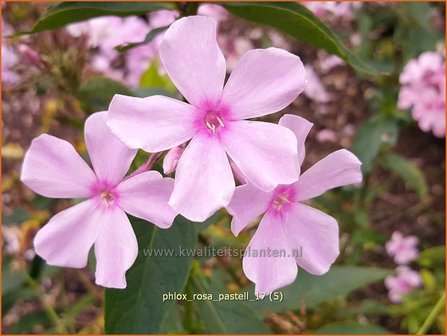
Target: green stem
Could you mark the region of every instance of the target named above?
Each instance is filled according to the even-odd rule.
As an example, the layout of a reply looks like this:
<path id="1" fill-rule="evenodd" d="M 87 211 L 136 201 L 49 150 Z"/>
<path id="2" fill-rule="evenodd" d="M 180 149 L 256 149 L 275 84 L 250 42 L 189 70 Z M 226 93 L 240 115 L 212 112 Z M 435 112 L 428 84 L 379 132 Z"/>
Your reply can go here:
<path id="1" fill-rule="evenodd" d="M 184 306 L 185 312 L 184 316 L 185 328 L 188 332 L 192 333 L 193 331 L 193 305 L 193 301 L 185 301 Z M 191 287 L 188 283 L 185 288 L 185 292 L 189 300 L 192 296 L 192 292 Z"/>
<path id="2" fill-rule="evenodd" d="M 440 298 L 435 306 L 417 333 L 417 335 L 422 335 L 426 334 L 426 333 L 431 326 L 438 315 L 442 309 L 445 305 L 446 297 L 445 292 L 443 292 Z"/>
<path id="3" fill-rule="evenodd" d="M 25 274 L 27 281 L 30 286 L 31 287 L 36 289 L 43 293 L 40 297 L 40 299 L 42 306 L 43 306 L 48 317 L 54 324 L 56 329 L 56 332 L 62 334 L 68 334 L 68 332 L 63 322 L 59 317 L 57 313 L 54 309 L 47 301 L 47 297 L 43 292 L 43 291 L 38 283 L 31 277 L 29 275 L 26 271 Z"/>

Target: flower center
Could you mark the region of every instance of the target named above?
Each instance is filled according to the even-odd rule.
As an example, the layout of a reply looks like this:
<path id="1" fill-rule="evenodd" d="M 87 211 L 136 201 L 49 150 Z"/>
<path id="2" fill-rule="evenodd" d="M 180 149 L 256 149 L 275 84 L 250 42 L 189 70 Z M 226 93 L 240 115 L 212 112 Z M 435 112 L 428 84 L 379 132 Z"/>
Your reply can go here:
<path id="1" fill-rule="evenodd" d="M 102 191 L 100 194 L 102 201 L 107 208 L 109 208 L 115 200 L 115 194 L 114 196 L 113 192 L 107 191 Z"/>
<path id="2" fill-rule="evenodd" d="M 283 193 L 279 193 L 273 201 L 272 203 L 272 207 L 278 211 L 280 211 L 282 207 L 290 202 L 288 198 L 288 196 Z"/>
<path id="3" fill-rule="evenodd" d="M 218 128 L 220 127 L 224 128 L 224 123 L 222 118 L 221 115 L 213 111 L 209 111 L 211 112 L 207 112 L 204 118 L 204 123 L 206 127 L 214 133 L 215 133 Z"/>

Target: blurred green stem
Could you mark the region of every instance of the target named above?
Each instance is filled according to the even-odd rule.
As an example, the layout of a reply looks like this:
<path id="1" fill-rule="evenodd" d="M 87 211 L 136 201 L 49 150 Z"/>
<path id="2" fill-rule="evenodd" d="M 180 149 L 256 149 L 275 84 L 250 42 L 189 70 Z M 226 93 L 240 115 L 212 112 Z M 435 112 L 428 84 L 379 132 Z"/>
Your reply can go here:
<path id="1" fill-rule="evenodd" d="M 446 297 L 445 292 L 443 292 L 439 300 L 417 333 L 417 335 L 422 335 L 426 334 L 426 333 L 433 323 L 436 318 L 440 312 L 445 306 Z"/>
<path id="2" fill-rule="evenodd" d="M 48 303 L 47 299 L 47 295 L 44 294 L 43 291 L 38 282 L 35 281 L 28 273 L 29 272 L 25 272 L 26 279 L 30 287 L 34 288 L 43 293 L 40 297 L 40 299 L 41 303 L 44 308 L 46 313 L 49 318 L 53 323 L 55 326 L 56 332 L 60 334 L 68 334 L 68 332 L 63 322 L 59 317 L 57 313 L 52 306 Z"/>
<path id="3" fill-rule="evenodd" d="M 193 332 L 193 301 L 186 300 L 184 305 L 185 313 L 184 325 L 186 330 L 191 333 Z M 185 292 L 187 295 L 188 299 L 192 296 L 192 292 L 190 284 L 189 283 L 186 285 Z"/>

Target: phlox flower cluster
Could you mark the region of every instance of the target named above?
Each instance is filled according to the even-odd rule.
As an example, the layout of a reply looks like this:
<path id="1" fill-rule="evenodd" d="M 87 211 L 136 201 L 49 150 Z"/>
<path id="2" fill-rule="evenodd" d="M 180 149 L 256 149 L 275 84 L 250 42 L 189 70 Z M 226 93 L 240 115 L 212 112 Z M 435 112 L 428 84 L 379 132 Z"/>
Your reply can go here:
<path id="1" fill-rule="evenodd" d="M 221 208 L 226 208 L 233 217 L 231 228 L 235 236 L 262 215 L 262 220 L 249 244 L 250 250 L 303 250 L 302 255 L 289 254 L 280 258 L 258 252 L 259 257 L 245 256 L 243 260 L 244 273 L 256 284 L 256 292 L 270 292 L 289 284 L 297 277 L 298 266 L 313 274 L 319 275 L 327 272 L 339 253 L 339 234 L 336 219 L 304 203 L 333 188 L 362 182 L 361 163 L 353 153 L 343 149 L 330 154 L 303 173 L 301 168 L 305 155 L 305 140 L 312 126 L 309 121 L 294 115 L 284 115 L 278 124 L 250 120 L 283 110 L 304 90 L 306 80 L 305 69 L 299 57 L 279 48 L 255 49 L 243 54 L 226 81 L 227 63 L 218 44 L 216 19 L 200 15 L 178 19 L 166 30 L 158 49 L 158 55 L 167 74 L 187 102 L 161 96 L 138 98 L 115 94 L 107 111 L 95 113 L 86 120 L 85 139 L 92 167 L 87 164 L 66 141 L 44 134 L 34 140 L 24 159 L 21 178 L 28 187 L 46 197 L 84 199 L 79 203 L 56 215 L 38 233 L 34 242 L 36 252 L 52 265 L 74 267 L 85 267 L 89 249 L 94 245 L 96 260 L 96 283 L 108 287 L 122 288 L 126 286 L 125 272 L 131 267 L 138 253 L 137 241 L 126 213 L 146 220 L 164 229 L 170 227 L 177 213 L 195 222 L 204 221 Z M 175 173 L 175 178 L 163 177 L 145 165 L 128 176 L 127 172 L 138 148 L 156 155 L 166 152 L 163 167 L 165 174 Z M 236 179 L 243 184 L 236 187 Z"/>
<path id="2" fill-rule="evenodd" d="M 417 259 L 419 252 L 417 246 L 419 241 L 417 237 L 413 236 L 404 237 L 400 232 L 396 231 L 392 235 L 391 239 L 385 245 L 388 255 L 394 258 L 394 261 L 399 265 L 396 270 L 398 275 L 388 276 L 385 280 L 385 285 L 388 290 L 388 296 L 391 301 L 395 303 L 401 303 L 403 296 L 410 293 L 415 289 L 422 285 L 422 280 L 419 273 L 411 269 L 407 264 Z"/>
<path id="3" fill-rule="evenodd" d="M 444 138 L 446 130 L 445 106 L 446 102 L 446 78 L 445 74 L 446 68 L 444 56 L 437 52 L 423 52 L 417 59 L 413 59 L 408 62 L 400 75 L 399 80 L 401 86 L 398 99 L 398 107 L 401 109 L 411 109 L 412 117 L 418 124 L 421 130 L 425 132 L 432 132 L 437 137 Z"/>
<path id="4" fill-rule="evenodd" d="M 355 15 L 355 10 L 362 6 L 362 2 L 344 1 L 305 1 L 301 3 L 312 11 L 316 16 L 320 17 L 324 17 L 330 15 L 336 18 L 344 19 L 349 21 L 354 19 Z"/>

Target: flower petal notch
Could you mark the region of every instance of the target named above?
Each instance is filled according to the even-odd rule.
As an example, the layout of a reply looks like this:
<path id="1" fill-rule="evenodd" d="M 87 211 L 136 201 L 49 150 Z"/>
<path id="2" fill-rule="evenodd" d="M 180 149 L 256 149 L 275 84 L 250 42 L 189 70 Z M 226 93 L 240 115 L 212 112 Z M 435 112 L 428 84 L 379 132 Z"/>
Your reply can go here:
<path id="1" fill-rule="evenodd" d="M 230 164 L 255 186 L 268 192 L 281 184 L 289 184 L 297 181 L 299 176 L 299 160 L 297 152 L 297 141 L 292 131 L 279 125 L 243 120 L 277 112 L 292 103 L 304 88 L 304 67 L 298 56 L 277 48 L 251 50 L 243 56 L 224 86 L 226 68 L 225 61 L 216 39 L 216 22 L 213 18 L 201 16 L 190 16 L 178 20 L 169 27 L 160 46 L 160 59 L 169 76 L 189 104 L 162 97 L 135 98 L 116 95 L 109 106 L 110 116 L 108 122 L 111 131 L 125 144 L 132 148 L 141 148 L 149 152 L 168 150 L 184 144 L 185 148 L 177 163 L 174 189 L 169 204 L 182 215 L 193 221 L 203 221 L 220 208 L 228 205 L 235 189 L 234 178 Z M 269 142 L 269 137 L 276 140 Z"/>
<path id="2" fill-rule="evenodd" d="M 346 150 L 339 150 L 329 155 L 302 174 L 297 182 L 277 186 L 274 190 L 266 192 L 249 183 L 237 187 L 234 195 L 227 208 L 233 219 L 231 225 L 232 231 L 236 235 L 262 215 L 261 221 L 249 244 L 243 259 L 243 269 L 248 278 L 256 284 L 256 293 L 270 293 L 293 282 L 297 276 L 298 266 L 315 275 L 320 275 L 326 273 L 339 255 L 339 232 L 336 220 L 330 216 L 301 202 L 320 195 L 329 189 L 362 182 L 361 163 L 353 154 Z M 292 115 L 286 115 L 281 118 L 279 124 L 290 129 L 297 138 L 298 153 L 304 153 L 304 142 L 312 126 L 310 122 L 300 117 Z M 304 159 L 303 154 L 299 159 L 300 165 Z"/>
<path id="3" fill-rule="evenodd" d="M 93 170 L 82 159 L 68 142 L 46 134 L 35 139 L 26 154 L 22 169 L 22 182 L 35 192 L 48 197 L 83 198 L 83 201 L 55 215 L 37 234 L 34 241 L 36 253 L 51 265 L 78 268 L 86 267 L 89 250 L 94 244 L 97 263 L 96 268 L 96 283 L 105 287 L 118 288 L 126 288 L 125 272 L 133 265 L 138 253 L 138 246 L 136 238 L 126 213 L 148 220 L 161 228 L 169 228 L 177 214 L 167 203 L 174 184 L 173 179 L 163 178 L 158 172 L 150 171 L 126 177 L 125 176 L 136 153 L 136 149 L 129 149 L 110 132 L 106 125 L 108 112 L 98 112 L 88 118 L 85 125 L 85 139 Z"/>

